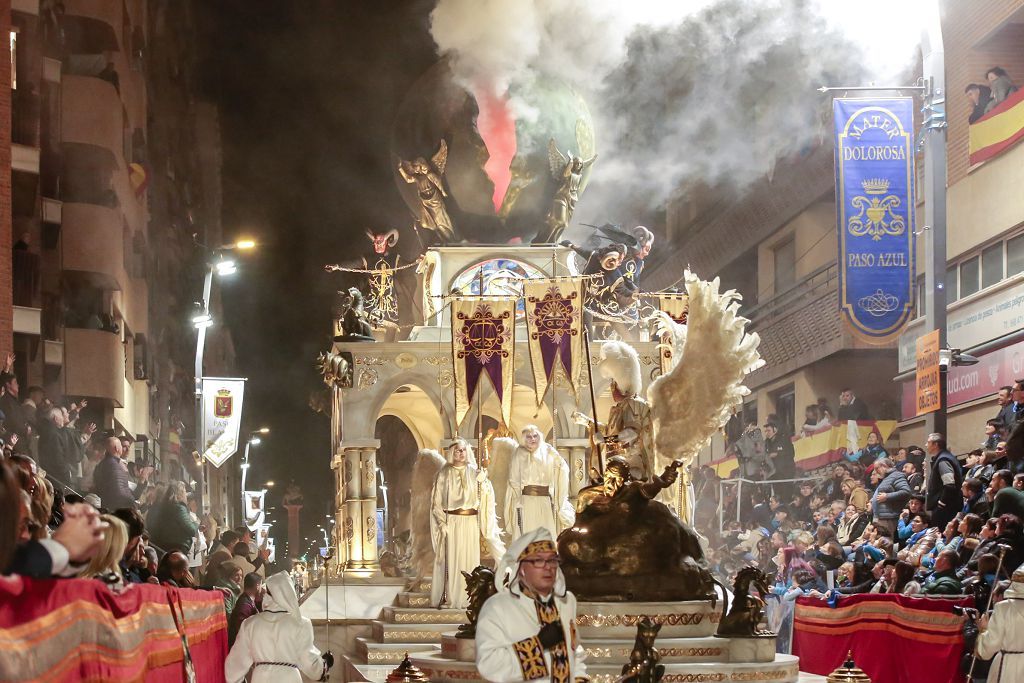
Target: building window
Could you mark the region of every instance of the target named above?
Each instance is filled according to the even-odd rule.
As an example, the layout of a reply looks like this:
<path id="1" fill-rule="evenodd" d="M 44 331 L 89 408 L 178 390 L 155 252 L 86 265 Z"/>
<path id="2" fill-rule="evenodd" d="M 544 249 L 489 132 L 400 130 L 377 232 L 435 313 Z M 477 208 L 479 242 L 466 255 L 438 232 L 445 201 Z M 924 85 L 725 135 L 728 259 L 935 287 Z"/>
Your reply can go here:
<path id="1" fill-rule="evenodd" d="M 947 303 L 952 303 L 958 299 L 957 280 L 958 269 L 955 266 L 946 270 L 946 279 L 945 286 Z"/>
<path id="2" fill-rule="evenodd" d="M 10 46 L 11 74 L 11 89 L 16 91 L 18 86 L 17 81 L 17 42 L 18 31 L 13 29 L 9 31 Z"/>
<path id="3" fill-rule="evenodd" d="M 1006 241 L 1006 276 L 1010 277 L 1019 273 L 1024 272 L 1024 234 L 1021 234 Z"/>
<path id="4" fill-rule="evenodd" d="M 982 253 L 981 259 L 982 281 L 982 289 L 995 285 L 1003 279 L 1003 244 L 1001 242 L 985 249 Z"/>
<path id="5" fill-rule="evenodd" d="M 774 414 L 777 420 L 780 432 L 789 437 L 795 433 L 795 393 L 793 385 L 788 385 L 769 395 L 774 406 Z"/>
<path id="6" fill-rule="evenodd" d="M 792 237 L 773 249 L 774 273 L 774 295 L 777 295 L 795 283 L 795 241 Z"/>
<path id="7" fill-rule="evenodd" d="M 969 296 L 979 291 L 980 263 L 980 259 L 977 255 L 960 263 L 959 285 L 960 289 L 959 293 L 960 299 Z"/>

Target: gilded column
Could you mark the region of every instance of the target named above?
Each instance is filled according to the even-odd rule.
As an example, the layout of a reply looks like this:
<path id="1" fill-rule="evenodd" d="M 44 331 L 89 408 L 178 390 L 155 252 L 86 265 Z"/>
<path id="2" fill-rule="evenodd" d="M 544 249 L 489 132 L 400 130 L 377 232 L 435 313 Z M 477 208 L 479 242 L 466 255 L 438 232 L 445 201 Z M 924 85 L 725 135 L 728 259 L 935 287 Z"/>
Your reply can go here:
<path id="1" fill-rule="evenodd" d="M 376 447 L 366 447 L 361 449 L 360 460 L 361 494 L 362 548 L 362 568 L 376 571 L 379 567 L 378 559 L 379 555 L 378 540 L 376 467 Z"/>
<path id="2" fill-rule="evenodd" d="M 345 566 L 346 570 L 361 569 L 363 558 L 363 546 L 362 539 L 363 533 L 361 495 L 360 456 L 361 451 L 360 447 L 343 447 L 343 458 L 344 524 L 341 534 L 345 541 L 347 558 Z"/>
<path id="3" fill-rule="evenodd" d="M 571 497 L 575 497 L 580 489 L 589 485 L 589 477 L 587 471 L 587 458 L 589 450 L 589 440 L 576 438 L 559 438 L 558 443 L 558 450 L 567 461 L 569 468 L 569 492 Z"/>

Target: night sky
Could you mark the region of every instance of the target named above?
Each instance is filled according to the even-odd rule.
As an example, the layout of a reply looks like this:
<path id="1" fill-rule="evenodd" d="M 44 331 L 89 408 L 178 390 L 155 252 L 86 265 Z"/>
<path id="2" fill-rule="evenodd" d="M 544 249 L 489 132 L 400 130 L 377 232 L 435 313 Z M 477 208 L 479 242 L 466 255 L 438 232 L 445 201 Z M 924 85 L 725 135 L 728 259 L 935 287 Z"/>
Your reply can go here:
<path id="1" fill-rule="evenodd" d="M 224 238 L 252 234 L 260 243 L 259 253 L 247 256 L 233 282 L 221 281 L 227 320 L 233 334 L 239 375 L 249 377 L 245 408 L 247 429 L 270 426 L 273 433 L 252 453 L 254 483 L 274 479 L 278 486 L 269 503 L 276 506 L 284 484 L 293 477 L 306 491 L 306 521 L 322 521 L 332 498 L 329 420 L 308 408 L 309 394 L 324 387 L 313 365 L 317 352 L 329 349 L 330 307 L 333 292 L 347 282 L 323 271 L 324 264 L 352 258 L 369 245 L 363 229 L 397 227 L 407 231 L 412 219 L 395 188 L 387 152 L 394 113 L 408 87 L 437 59 L 426 23 L 433 1 L 354 3 L 321 0 L 298 3 L 275 0 L 221 0 L 203 5 L 204 95 L 220 104 L 223 145 Z"/>

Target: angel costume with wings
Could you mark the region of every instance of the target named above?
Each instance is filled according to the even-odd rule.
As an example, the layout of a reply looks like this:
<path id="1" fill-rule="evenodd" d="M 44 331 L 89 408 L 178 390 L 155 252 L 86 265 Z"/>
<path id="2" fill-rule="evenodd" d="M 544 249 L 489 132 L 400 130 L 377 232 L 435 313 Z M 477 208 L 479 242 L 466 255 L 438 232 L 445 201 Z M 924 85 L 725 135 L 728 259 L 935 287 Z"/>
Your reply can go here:
<path id="1" fill-rule="evenodd" d="M 420 228 L 435 231 L 443 242 L 454 240 L 455 233 L 451 219 L 447 212 L 444 201 L 447 195 L 442 178 L 446 167 L 448 150 L 446 141 L 442 140 L 439 148 L 429 163 L 421 156 L 412 161 L 401 160 L 397 169 L 405 182 L 416 186 L 420 203 L 420 209 L 417 222 Z"/>
<path id="2" fill-rule="evenodd" d="M 549 164 L 552 176 L 558 184 L 546 221 L 548 231 L 538 234 L 534 240 L 534 244 L 555 244 L 570 221 L 578 200 L 584 174 L 595 161 L 596 155 L 585 160 L 569 152 L 568 158 L 559 151 L 553 139 L 550 139 L 548 148 Z"/>

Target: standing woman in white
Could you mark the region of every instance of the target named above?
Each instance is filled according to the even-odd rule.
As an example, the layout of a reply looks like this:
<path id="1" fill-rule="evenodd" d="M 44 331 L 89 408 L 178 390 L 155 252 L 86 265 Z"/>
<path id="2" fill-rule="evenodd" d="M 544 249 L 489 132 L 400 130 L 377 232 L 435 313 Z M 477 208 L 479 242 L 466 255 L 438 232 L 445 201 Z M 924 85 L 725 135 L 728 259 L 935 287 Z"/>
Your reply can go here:
<path id="1" fill-rule="evenodd" d="M 548 529 L 553 539 L 562 531 L 574 523 L 575 512 L 568 499 L 569 490 L 568 465 L 555 448 L 545 442 L 539 429 L 533 425 L 527 425 L 522 431 L 522 441 L 512 457 L 509 470 L 504 520 L 510 543 L 527 532 L 542 527 Z"/>
<path id="2" fill-rule="evenodd" d="M 431 604 L 438 608 L 464 608 L 467 604 L 466 585 L 462 572 L 471 573 L 480 563 L 481 540 L 486 543 L 490 553 L 497 560 L 503 556 L 505 549 L 501 541 L 495 512 L 494 493 L 486 472 L 477 466 L 471 446 L 464 439 L 457 439 L 447 453 L 447 463 L 438 473 L 434 481 L 431 497 L 431 534 L 435 557 L 431 590 Z"/>

